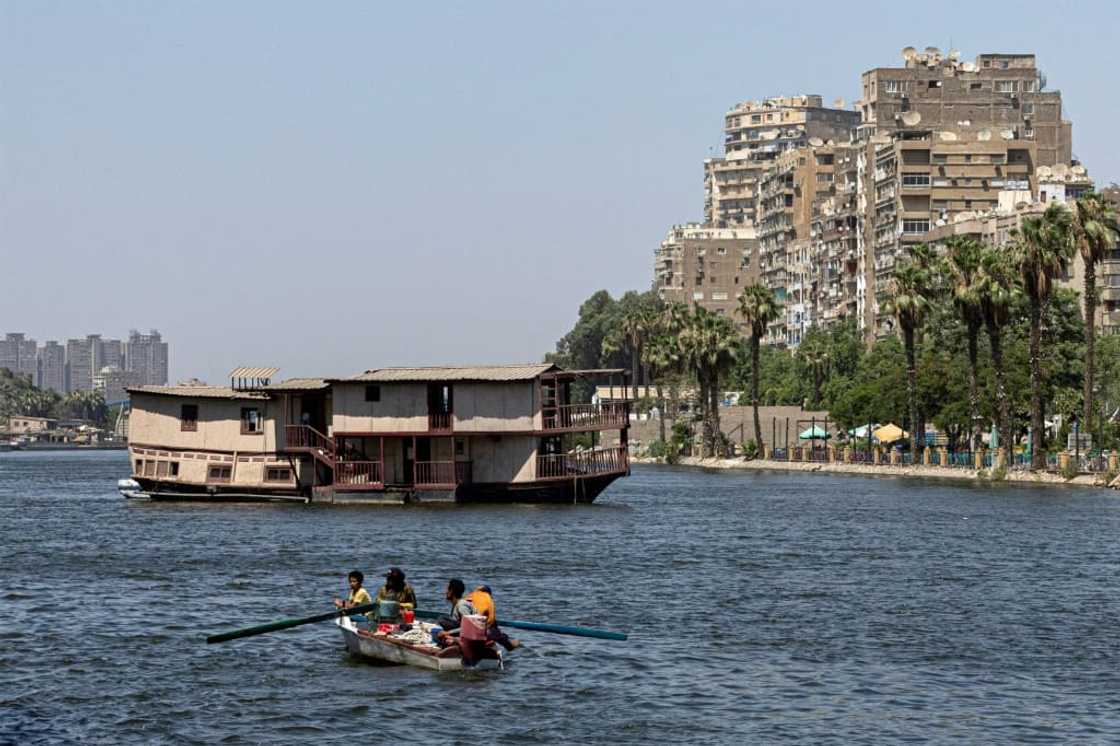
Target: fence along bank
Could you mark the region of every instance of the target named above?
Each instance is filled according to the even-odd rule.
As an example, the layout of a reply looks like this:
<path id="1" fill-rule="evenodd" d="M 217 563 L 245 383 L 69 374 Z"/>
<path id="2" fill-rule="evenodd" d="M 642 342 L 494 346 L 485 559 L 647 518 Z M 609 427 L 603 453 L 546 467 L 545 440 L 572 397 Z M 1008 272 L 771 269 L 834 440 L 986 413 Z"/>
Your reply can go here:
<path id="1" fill-rule="evenodd" d="M 130 453 L 134 479 L 152 498 L 243 499 L 307 498 L 325 502 L 429 499 L 508 502 L 591 502 L 614 480 L 629 473 L 627 446 L 630 402 L 624 398 L 601 404 L 572 404 L 572 384 L 580 378 L 625 389 L 627 373 L 620 369 L 568 371 L 551 364 L 511 366 L 400 368 L 377 368 L 347 379 L 293 379 L 271 384 L 276 368 L 245 368 L 232 371 L 230 386 L 147 386 L 131 388 Z M 599 445 L 609 430 L 618 444 L 607 448 Z"/>

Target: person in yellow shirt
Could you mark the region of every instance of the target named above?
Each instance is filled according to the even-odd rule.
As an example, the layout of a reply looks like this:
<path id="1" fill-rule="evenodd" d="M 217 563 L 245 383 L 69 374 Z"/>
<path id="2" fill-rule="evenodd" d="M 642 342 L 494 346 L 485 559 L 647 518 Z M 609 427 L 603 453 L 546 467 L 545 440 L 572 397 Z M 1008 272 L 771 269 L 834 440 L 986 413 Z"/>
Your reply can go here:
<path id="1" fill-rule="evenodd" d="M 350 588 L 350 592 L 347 599 L 336 598 L 334 601 L 335 606 L 340 609 L 363 605 L 372 603 L 372 599 L 367 590 L 363 587 L 364 577 L 362 572 L 355 570 L 348 574 L 348 583 Z"/>
<path id="2" fill-rule="evenodd" d="M 522 644 L 517 640 L 509 638 L 498 626 L 497 622 L 496 609 L 491 588 L 487 585 L 481 585 L 466 596 L 466 600 L 474 610 L 474 614 L 485 615 L 487 625 L 487 640 L 500 644 L 507 650 L 514 650 Z"/>

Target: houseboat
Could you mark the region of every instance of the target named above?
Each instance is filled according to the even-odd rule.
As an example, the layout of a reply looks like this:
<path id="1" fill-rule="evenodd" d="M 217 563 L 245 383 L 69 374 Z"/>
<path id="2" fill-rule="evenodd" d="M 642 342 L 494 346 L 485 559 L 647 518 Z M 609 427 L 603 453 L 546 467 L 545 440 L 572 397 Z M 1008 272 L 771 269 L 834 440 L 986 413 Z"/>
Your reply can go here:
<path id="1" fill-rule="evenodd" d="M 230 373 L 230 386 L 144 386 L 129 389 L 131 404 L 129 448 L 136 493 L 156 499 L 295 500 L 322 502 L 408 502 L 412 501 L 590 503 L 614 480 L 630 473 L 627 446 L 630 404 L 623 394 L 603 404 L 572 403 L 573 390 L 594 391 L 597 384 L 626 389 L 626 370 L 567 370 L 545 363 L 513 366 L 378 368 L 347 378 L 296 378 L 274 383 L 275 368 L 240 368 Z"/>

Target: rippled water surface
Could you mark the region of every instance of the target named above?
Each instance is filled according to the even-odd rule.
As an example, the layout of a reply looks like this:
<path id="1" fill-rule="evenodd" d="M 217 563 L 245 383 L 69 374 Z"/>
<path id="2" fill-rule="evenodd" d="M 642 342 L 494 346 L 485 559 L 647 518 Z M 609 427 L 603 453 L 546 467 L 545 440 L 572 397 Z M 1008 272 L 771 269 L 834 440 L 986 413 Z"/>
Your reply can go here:
<path id="1" fill-rule="evenodd" d="M 724 743 L 794 740 L 817 743 L 877 743 L 907 739 L 968 742 L 1114 742 L 1120 732 L 1120 603 L 1116 600 L 1120 506 L 1115 492 L 1045 488 L 964 486 L 818 475 L 713 473 L 654 467 L 638 468 L 589 507 L 349 508 L 304 506 L 163 504 L 123 501 L 113 487 L 128 468 L 124 453 L 0 453 L 0 742 L 324 742 L 345 737 L 414 743 Z M 403 565 L 424 607 L 436 607 L 447 576 L 490 582 L 503 616 L 627 629 L 631 641 L 619 643 L 527 633 L 504 674 L 445 674 L 364 664 L 347 659 L 336 628 L 316 625 L 220 645 L 203 644 L 206 633 L 320 611 L 343 589 L 345 571 L 357 567 L 373 576 L 391 564 Z"/>

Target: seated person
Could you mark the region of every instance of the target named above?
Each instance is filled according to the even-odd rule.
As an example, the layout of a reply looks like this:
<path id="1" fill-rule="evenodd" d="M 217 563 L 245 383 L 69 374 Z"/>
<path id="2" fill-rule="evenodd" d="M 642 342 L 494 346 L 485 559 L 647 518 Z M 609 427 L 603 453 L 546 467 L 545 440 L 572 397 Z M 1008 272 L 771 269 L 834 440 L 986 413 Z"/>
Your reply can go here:
<path id="1" fill-rule="evenodd" d="M 405 575 L 399 567 L 392 567 L 386 575 L 386 582 L 378 592 L 375 600 L 379 602 L 383 600 L 395 601 L 401 604 L 410 604 L 414 609 L 417 602 L 413 590 L 405 581 Z"/>
<path id="2" fill-rule="evenodd" d="M 474 613 L 486 616 L 487 632 L 487 641 L 496 642 L 508 650 L 514 650 L 522 644 L 518 641 L 510 638 L 501 631 L 497 624 L 496 610 L 491 589 L 488 585 L 481 585 L 465 598 L 474 609 Z"/>
<path id="3" fill-rule="evenodd" d="M 343 609 L 373 603 L 368 591 L 363 586 L 364 576 L 359 570 L 353 570 L 348 575 L 348 582 L 350 589 L 349 597 L 345 600 L 338 598 L 334 599 L 334 605 L 338 608 Z M 362 615 L 350 615 L 355 618 L 360 618 Z"/>
<path id="4" fill-rule="evenodd" d="M 465 584 L 461 579 L 453 578 L 449 580 L 445 595 L 446 600 L 451 604 L 450 614 L 439 618 L 437 624 L 442 628 L 438 641 L 441 646 L 453 644 L 459 632 L 462 616 L 475 613 L 470 603 L 463 598 L 465 591 Z"/>

